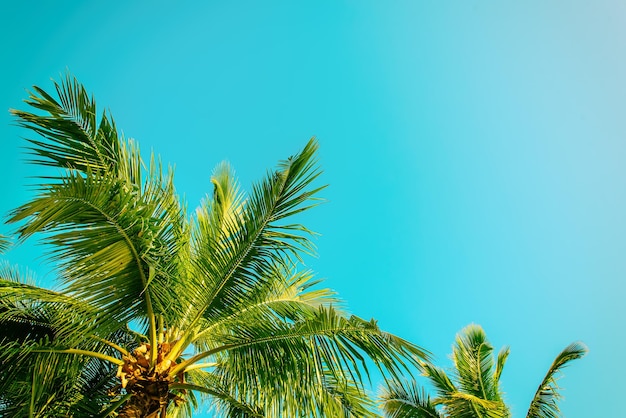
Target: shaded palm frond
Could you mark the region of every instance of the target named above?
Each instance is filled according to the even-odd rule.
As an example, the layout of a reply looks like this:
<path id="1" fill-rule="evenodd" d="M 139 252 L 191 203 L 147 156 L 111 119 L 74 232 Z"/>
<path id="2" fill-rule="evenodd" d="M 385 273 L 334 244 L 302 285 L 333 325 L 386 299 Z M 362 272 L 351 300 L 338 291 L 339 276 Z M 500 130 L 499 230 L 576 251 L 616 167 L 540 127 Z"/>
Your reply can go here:
<path id="1" fill-rule="evenodd" d="M 203 370 L 195 369 L 187 373 L 187 383 L 175 386 L 175 390 L 184 390 L 185 394 L 194 392 L 199 398 L 208 404 L 210 408 L 220 416 L 231 417 L 263 417 L 265 415 L 260 407 L 247 403 L 240 394 L 232 391 L 232 382 L 226 381 L 222 379 L 213 373 Z"/>

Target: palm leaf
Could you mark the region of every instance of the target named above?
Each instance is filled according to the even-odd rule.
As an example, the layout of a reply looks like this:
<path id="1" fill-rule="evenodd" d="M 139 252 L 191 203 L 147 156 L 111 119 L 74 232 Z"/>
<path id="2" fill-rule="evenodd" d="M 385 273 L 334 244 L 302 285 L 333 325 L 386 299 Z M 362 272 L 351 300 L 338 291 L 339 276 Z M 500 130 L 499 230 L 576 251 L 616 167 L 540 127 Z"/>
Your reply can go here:
<path id="1" fill-rule="evenodd" d="M 567 364 L 573 360 L 582 358 L 588 351 L 585 345 L 579 342 L 575 342 L 566 347 L 555 359 L 537 390 L 532 400 L 527 414 L 527 418 L 555 418 L 560 416 L 560 410 L 558 406 L 558 401 L 561 397 L 557 383 L 558 375 Z"/>
<path id="2" fill-rule="evenodd" d="M 453 359 L 460 386 L 464 392 L 486 400 L 498 400 L 499 397 L 493 377 L 493 368 L 494 366 L 492 354 L 493 349 L 491 345 L 487 340 L 486 336 L 483 330 L 480 326 L 472 324 L 463 329 L 457 336 L 455 344 L 453 348 Z"/>
<path id="3" fill-rule="evenodd" d="M 216 334 L 228 332 L 226 330 L 235 329 L 244 324 L 248 325 L 260 322 L 283 322 L 287 321 L 291 323 L 313 317 L 321 306 L 333 305 L 335 309 L 342 304 L 329 289 L 315 289 L 314 287 L 318 282 L 309 271 L 299 272 L 280 269 L 274 272 L 275 276 L 266 281 L 263 286 L 258 286 L 248 296 L 246 300 L 239 304 L 238 308 L 228 316 L 208 319 L 202 323 L 201 329 L 194 337 L 194 344 L 199 351 L 209 350 L 215 347 L 212 343 Z"/>
<path id="4" fill-rule="evenodd" d="M 11 242 L 7 236 L 3 235 L 0 234 L 0 254 L 2 254 L 7 251 L 10 247 L 11 246 Z"/>
<path id="5" fill-rule="evenodd" d="M 67 169 L 75 169 L 83 172 L 90 171 L 108 172 L 115 169 L 119 163 L 119 142 L 113 119 L 103 113 L 100 125 L 96 123 L 96 104 L 83 87 L 74 77 L 67 74 L 61 83 L 54 82 L 59 99 L 58 101 L 39 87 L 35 87 L 26 103 L 34 108 L 46 112 L 42 115 L 18 110 L 11 111 L 19 120 L 20 125 L 42 136 L 45 141 L 31 139 L 31 152 L 34 156 L 32 163 Z"/>
<path id="6" fill-rule="evenodd" d="M 498 354 L 494 376 L 494 381 L 497 386 L 500 380 L 501 375 L 507 358 L 508 358 L 511 349 L 507 346 L 502 348 Z"/>
<path id="7" fill-rule="evenodd" d="M 408 381 L 406 380 L 399 381 L 391 380 L 381 392 L 380 396 L 382 404 L 382 408 L 388 418 L 440 418 L 444 417 L 439 412 L 424 388 L 419 387 L 415 380 Z"/>
<path id="8" fill-rule="evenodd" d="M 255 187 L 252 196 L 247 199 L 237 195 L 234 201 L 246 203 L 226 206 L 226 197 L 234 194 L 225 188 L 234 188 L 236 183 L 229 181 L 216 181 L 220 186 L 214 196 L 214 200 L 198 210 L 198 220 L 195 224 L 192 260 L 194 268 L 186 288 L 197 289 L 183 295 L 185 305 L 193 308 L 182 318 L 187 322 L 179 323 L 180 328 L 191 329 L 203 319 L 224 317 L 236 312 L 249 296 L 275 276 L 274 272 L 278 269 L 292 264 L 290 257 L 312 248 L 307 236 L 311 232 L 299 225 L 286 225 L 279 223 L 285 217 L 314 206 L 313 197 L 321 188 L 304 190 L 320 174 L 315 165 L 314 156 L 317 145 L 312 139 L 304 150 L 281 165 L 281 171 L 271 174 L 266 181 Z M 191 333 L 181 342 L 181 346 L 190 343 Z"/>
<path id="9" fill-rule="evenodd" d="M 203 352 L 180 364 L 172 373 L 183 370 L 209 356 L 213 356 L 215 367 L 213 372 L 223 381 L 233 383 L 229 393 L 243 394 L 247 397 L 241 400 L 264 408 L 293 408 L 310 411 L 319 410 L 315 403 L 328 398 L 330 390 L 348 396 L 334 405 L 351 405 L 345 401 L 354 400 L 354 393 L 346 392 L 342 382 L 348 382 L 352 385 L 360 385 L 362 368 L 367 373 L 365 357 L 372 359 L 377 366 L 386 373 L 397 376 L 406 359 L 412 356 L 425 357 L 425 353 L 408 342 L 380 331 L 374 322 L 370 322 L 354 317 L 347 319 L 339 315 L 331 308 L 320 307 L 314 316 L 294 323 L 265 321 L 242 323 L 224 329 L 225 334 L 219 335 L 214 331 L 214 339 L 222 343 L 211 350 Z M 280 406 L 270 406 L 282 399 Z"/>

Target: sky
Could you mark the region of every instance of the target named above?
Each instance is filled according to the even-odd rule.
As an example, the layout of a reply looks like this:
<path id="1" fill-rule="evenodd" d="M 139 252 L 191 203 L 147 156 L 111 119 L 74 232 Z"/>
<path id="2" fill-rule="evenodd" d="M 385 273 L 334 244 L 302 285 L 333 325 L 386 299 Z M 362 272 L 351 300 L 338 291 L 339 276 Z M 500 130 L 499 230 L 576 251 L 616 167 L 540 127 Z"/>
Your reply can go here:
<path id="1" fill-rule="evenodd" d="M 565 417 L 620 416 L 626 364 L 613 359 L 624 346 L 626 251 L 626 85 L 626 3 L 616 1 L 399 1 L 138 1 L 35 1 L 6 3 L 0 16 L 0 49 L 3 63 L 0 80 L 0 163 L 5 172 L 0 210 L 3 215 L 32 196 L 28 178 L 34 170 L 24 162 L 25 131 L 16 126 L 7 109 L 21 107 L 31 85 L 52 89 L 52 81 L 69 70 L 93 93 L 101 109 L 109 108 L 124 136 L 136 138 L 146 156 L 152 149 L 176 168 L 176 187 L 192 209 L 211 188 L 210 173 L 221 160 L 229 160 L 247 189 L 279 161 L 299 151 L 313 135 L 319 140 L 325 204 L 305 214 L 303 222 L 318 233 L 318 256 L 305 261 L 328 286 L 338 291 L 354 315 L 377 319 L 381 327 L 431 350 L 440 366 L 448 367 L 454 335 L 470 322 L 482 325 L 496 349 L 508 344 L 512 348 L 501 382 L 515 416 L 523 416 L 537 387 L 555 356 L 572 341 L 584 341 L 591 351 L 584 359 L 573 362 L 560 382 L 565 398 L 560 404 Z M 30 266 L 48 286 L 52 279 L 41 256 L 43 247 L 27 243 L 6 255 L 11 262 Z"/>

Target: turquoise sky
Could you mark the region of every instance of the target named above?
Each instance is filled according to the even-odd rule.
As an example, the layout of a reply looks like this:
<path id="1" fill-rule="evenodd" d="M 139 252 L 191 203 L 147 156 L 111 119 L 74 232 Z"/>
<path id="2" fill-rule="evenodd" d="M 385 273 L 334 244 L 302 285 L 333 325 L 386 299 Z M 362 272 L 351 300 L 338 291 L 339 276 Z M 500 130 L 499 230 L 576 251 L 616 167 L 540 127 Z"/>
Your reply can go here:
<path id="1" fill-rule="evenodd" d="M 624 346 L 626 254 L 626 3 L 619 1 L 334 1 L 308 2 L 174 1 L 37 1 L 4 3 L 0 17 L 2 76 L 0 80 L 0 160 L 5 172 L 0 210 L 3 214 L 27 199 L 30 168 L 24 163 L 22 131 L 14 126 L 7 109 L 23 107 L 24 90 L 34 84 L 51 89 L 50 79 L 69 69 L 93 92 L 100 106 L 110 108 L 125 136 L 137 138 L 146 156 L 151 149 L 176 166 L 177 186 L 192 208 L 210 188 L 211 169 L 224 158 L 232 162 L 245 186 L 262 177 L 277 161 L 298 151 L 311 136 L 318 136 L 328 203 L 306 215 L 305 222 L 319 233 L 319 257 L 306 263 L 347 301 L 355 315 L 378 318 L 380 326 L 430 349 L 444 367 L 456 332 L 471 322 L 482 324 L 495 347 L 512 346 L 502 383 L 516 416 L 521 416 L 555 355 L 570 342 L 581 339 L 591 348 L 588 356 L 565 369 L 563 410 L 566 417 L 621 417 L 626 365 L 617 358 Z M 10 260 L 40 271 L 45 283 L 51 283 L 37 246 L 27 245 L 9 253 Z"/>

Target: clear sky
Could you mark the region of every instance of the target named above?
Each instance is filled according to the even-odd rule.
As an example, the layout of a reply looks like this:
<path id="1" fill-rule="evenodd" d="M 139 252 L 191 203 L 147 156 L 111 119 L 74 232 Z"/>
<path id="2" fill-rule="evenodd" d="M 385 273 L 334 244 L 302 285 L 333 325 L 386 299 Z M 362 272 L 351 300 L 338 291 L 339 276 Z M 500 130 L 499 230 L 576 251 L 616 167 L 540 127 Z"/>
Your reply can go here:
<path id="1" fill-rule="evenodd" d="M 563 410 L 566 417 L 621 417 L 626 363 L 616 360 L 624 346 L 626 251 L 626 3 L 617 0 L 575 1 L 339 1 L 238 1 L 36 1 L 3 3 L 0 19 L 1 72 L 0 85 L 0 162 L 5 171 L 0 209 L 3 214 L 27 199 L 31 192 L 24 187 L 33 171 L 23 161 L 21 130 L 13 125 L 7 109 L 23 107 L 24 90 L 34 84 L 47 88 L 67 68 L 94 93 L 99 106 L 110 108 L 125 136 L 137 138 L 146 156 L 152 148 L 176 168 L 178 189 L 193 208 L 210 188 L 212 167 L 225 158 L 234 165 L 244 185 L 250 185 L 280 160 L 298 151 L 311 136 L 318 136 L 327 203 L 306 215 L 305 223 L 322 234 L 317 241 L 320 256 L 306 263 L 346 300 L 353 314 L 379 320 L 380 326 L 428 348 L 446 367 L 455 333 L 470 322 L 481 323 L 496 348 L 509 344 L 512 352 L 501 380 L 516 416 L 524 416 L 530 399 L 555 355 L 570 342 L 581 339 L 591 348 L 588 356 L 565 369 Z M 10 260 L 42 272 L 44 284 L 52 279 L 41 264 L 41 247 L 28 245 L 8 253 Z"/>

